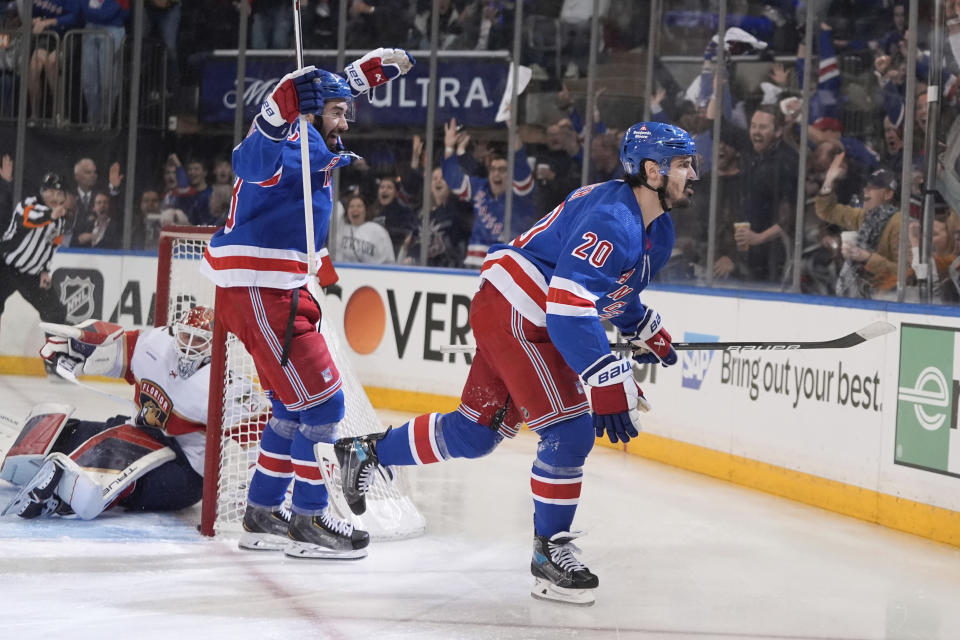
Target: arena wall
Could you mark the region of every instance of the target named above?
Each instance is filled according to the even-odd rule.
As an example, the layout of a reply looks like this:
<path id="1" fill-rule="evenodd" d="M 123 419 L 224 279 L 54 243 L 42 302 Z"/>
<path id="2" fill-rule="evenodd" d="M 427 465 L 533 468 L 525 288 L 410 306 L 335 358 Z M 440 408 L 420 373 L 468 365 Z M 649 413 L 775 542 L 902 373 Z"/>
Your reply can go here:
<path id="1" fill-rule="evenodd" d="M 656 286 L 642 297 L 659 311 L 675 340 L 822 340 L 841 336 L 880 319 L 894 324 L 899 331 L 850 349 L 805 351 L 684 352 L 677 367 L 639 366 L 636 375 L 653 407 L 640 438 L 615 448 L 960 547 L 960 437 L 957 430 L 960 405 L 960 309 L 766 293 Z M 339 285 L 329 290 L 322 305 L 328 321 L 341 330 L 356 371 L 376 406 L 413 411 L 454 410 L 469 367 L 469 355 L 440 352 L 444 344 L 473 343 L 468 324 L 469 302 L 477 284 L 476 273 L 410 268 L 341 266 Z M 97 316 L 133 327 L 150 325 L 156 273 L 156 257 L 137 253 L 60 251 L 55 258 L 54 280 L 75 321 Z M 9 300 L 0 331 L 0 372 L 43 374 L 36 352 L 43 341 L 36 312 L 16 295 Z"/>

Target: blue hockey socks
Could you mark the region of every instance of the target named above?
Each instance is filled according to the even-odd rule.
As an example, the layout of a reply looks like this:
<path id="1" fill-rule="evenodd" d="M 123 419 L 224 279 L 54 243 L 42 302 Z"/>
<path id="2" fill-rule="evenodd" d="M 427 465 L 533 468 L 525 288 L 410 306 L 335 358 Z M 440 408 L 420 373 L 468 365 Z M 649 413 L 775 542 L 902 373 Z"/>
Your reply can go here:
<path id="1" fill-rule="evenodd" d="M 268 507 L 276 507 L 282 504 L 291 479 L 294 475 L 291 460 L 291 444 L 292 438 L 298 427 L 297 423 L 272 417 L 260 439 L 258 460 L 248 493 L 248 503 L 255 506 Z"/>
<path id="2" fill-rule="evenodd" d="M 476 458 L 491 452 L 502 439 L 501 435 L 492 429 L 476 423 L 456 411 L 446 414 L 432 413 L 419 416 L 399 427 L 391 430 L 377 445 L 377 456 L 381 465 L 418 465 L 434 463 L 451 458 Z"/>
<path id="3" fill-rule="evenodd" d="M 586 414 L 558 423 L 542 431 L 536 459 L 531 469 L 531 489 L 534 502 L 534 516 L 535 534 L 548 537 L 562 531 L 570 531 L 580 497 L 583 474 L 583 465 L 595 441 L 591 415 Z"/>

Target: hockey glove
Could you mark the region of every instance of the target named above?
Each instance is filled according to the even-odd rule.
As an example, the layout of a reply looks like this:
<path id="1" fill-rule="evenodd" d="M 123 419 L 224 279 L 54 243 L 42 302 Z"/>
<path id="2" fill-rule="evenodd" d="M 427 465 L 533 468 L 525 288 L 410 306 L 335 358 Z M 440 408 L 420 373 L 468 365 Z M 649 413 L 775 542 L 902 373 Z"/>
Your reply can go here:
<path id="1" fill-rule="evenodd" d="M 321 288 L 326 288 L 333 285 L 338 282 L 339 278 L 327 248 L 321 248 L 318 252 L 318 269 L 317 274 L 318 278 L 318 282 Z"/>
<path id="2" fill-rule="evenodd" d="M 40 351 L 40 355 L 49 362 L 56 363 L 65 358 L 64 367 L 75 375 L 81 375 L 85 363 L 97 348 L 110 345 L 118 341 L 124 333 L 123 327 L 117 324 L 91 319 L 74 326 L 42 322 L 38 325 L 48 336 L 45 344 Z"/>
<path id="3" fill-rule="evenodd" d="M 415 59 L 403 49 L 385 48 L 378 48 L 368 53 L 361 58 L 345 66 L 345 73 L 354 95 L 358 96 L 401 75 L 406 74 L 415 64 Z"/>
<path id="4" fill-rule="evenodd" d="M 262 104 L 259 121 L 261 132 L 275 140 L 280 140 L 286 137 L 289 126 L 301 113 L 305 114 L 316 113 L 322 108 L 323 100 L 319 82 L 314 81 L 320 78 L 318 70 L 312 65 L 285 75 Z"/>
<path id="5" fill-rule="evenodd" d="M 642 319 L 633 333 L 622 333 L 622 335 L 634 349 L 634 359 L 642 363 L 655 363 L 659 362 L 665 367 L 675 364 L 678 359 L 677 354 L 672 345 L 672 339 L 669 333 L 663 328 L 660 314 L 648 307 Z"/>
<path id="6" fill-rule="evenodd" d="M 605 431 L 612 443 L 620 441 L 625 443 L 637 436 L 640 425 L 639 411 L 649 411 L 650 406 L 633 376 L 631 361 L 610 354 L 601 358 L 582 373 L 581 377 L 588 386 L 588 394 L 593 414 L 593 423 L 597 437 L 602 437 Z"/>

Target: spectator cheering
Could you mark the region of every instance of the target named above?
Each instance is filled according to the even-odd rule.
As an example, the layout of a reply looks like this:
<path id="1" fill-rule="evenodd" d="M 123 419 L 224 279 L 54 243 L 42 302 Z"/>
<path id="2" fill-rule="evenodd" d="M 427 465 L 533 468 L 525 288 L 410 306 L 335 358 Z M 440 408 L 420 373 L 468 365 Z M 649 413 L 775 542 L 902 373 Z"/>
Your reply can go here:
<path id="1" fill-rule="evenodd" d="M 444 127 L 445 160 L 442 165 L 442 175 L 454 196 L 464 201 L 472 201 L 474 212 L 474 222 L 464 265 L 473 268 L 480 267 L 490 245 L 515 236 L 527 229 L 534 220 L 533 202 L 535 186 L 533 177 L 523 147 L 518 144 L 513 164 L 513 176 L 511 181 L 508 170 L 509 164 L 505 156 L 497 152 L 490 153 L 485 160 L 489 178 L 484 179 L 467 175 L 460 166 L 458 157 L 465 153 L 465 141 L 457 142 L 457 122 L 452 118 Z M 505 214 L 506 190 L 512 184 L 514 194 L 511 229 L 505 229 Z"/>
<path id="2" fill-rule="evenodd" d="M 385 177 L 380 179 L 377 192 L 377 199 L 372 220 L 385 228 L 389 235 L 393 247 L 391 255 L 395 256 L 405 240 L 417 227 L 417 216 L 409 209 L 397 200 L 398 188 L 395 178 Z"/>
<path id="3" fill-rule="evenodd" d="M 393 246 L 389 235 L 383 226 L 373 221 L 368 221 L 366 203 L 362 196 L 356 194 L 349 197 L 343 223 L 337 226 L 336 236 L 331 244 L 331 257 L 338 261 L 377 264 L 394 263 Z"/>
<path id="4" fill-rule="evenodd" d="M 837 282 L 837 295 L 852 297 L 869 298 L 876 292 L 892 289 L 896 284 L 897 265 L 900 236 L 900 214 L 895 203 L 898 183 L 893 173 L 882 169 L 876 171 L 869 176 L 863 194 L 863 209 L 838 204 L 833 185 L 843 175 L 845 154 L 841 153 L 836 156 L 826 174 L 823 185 L 815 200 L 816 214 L 824 221 L 835 224 L 846 230 L 856 231 L 856 240 L 843 242 L 841 251 L 845 260 Z"/>

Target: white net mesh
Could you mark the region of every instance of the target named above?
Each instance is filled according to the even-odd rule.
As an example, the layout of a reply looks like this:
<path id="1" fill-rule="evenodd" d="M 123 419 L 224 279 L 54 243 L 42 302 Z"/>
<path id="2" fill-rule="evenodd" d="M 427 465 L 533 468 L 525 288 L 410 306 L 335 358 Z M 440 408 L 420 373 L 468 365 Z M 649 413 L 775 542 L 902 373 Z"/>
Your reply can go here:
<path id="1" fill-rule="evenodd" d="M 218 470 L 207 468 L 206 473 L 217 473 L 217 515 L 213 528 L 222 533 L 239 531 L 246 501 L 247 487 L 257 461 L 259 437 L 270 416 L 270 404 L 262 390 L 252 359 L 236 336 L 228 333 L 224 349 L 214 346 L 214 359 L 223 352 L 225 377 L 222 402 L 222 426 L 208 425 L 208 447 L 217 442 L 211 438 L 219 437 L 221 452 Z M 169 251 L 169 294 L 164 301 L 158 287 L 157 309 L 166 308 L 169 322 L 183 311 L 199 304 L 214 308 L 216 290 L 213 284 L 198 271 L 209 232 L 185 230 L 181 232 L 165 232 L 171 243 L 161 243 L 161 252 Z M 367 530 L 375 539 L 394 539 L 414 536 L 424 532 L 425 521 L 409 496 L 409 487 L 401 473 L 391 484 L 378 479 L 367 494 L 367 512 L 361 517 L 349 515 L 355 526 Z M 343 380 L 346 414 L 339 427 L 339 436 L 379 432 L 384 428 L 343 353 L 339 336 L 325 320 L 320 327 Z M 337 469 L 327 469 L 334 485 L 330 491 L 340 491 Z"/>

